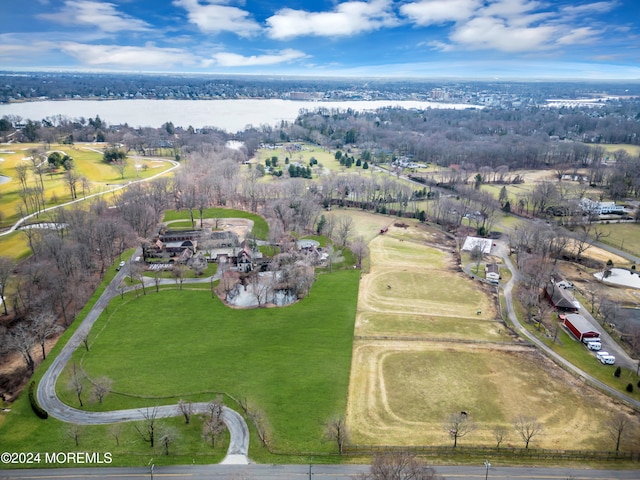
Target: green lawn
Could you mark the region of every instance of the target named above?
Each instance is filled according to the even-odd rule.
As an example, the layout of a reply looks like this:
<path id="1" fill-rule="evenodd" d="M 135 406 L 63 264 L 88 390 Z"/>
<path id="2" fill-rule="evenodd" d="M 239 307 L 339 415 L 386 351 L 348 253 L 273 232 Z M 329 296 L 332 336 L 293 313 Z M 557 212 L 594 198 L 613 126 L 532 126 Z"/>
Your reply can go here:
<path id="1" fill-rule="evenodd" d="M 17 231 L 10 234 L 0 236 L 0 255 L 9 257 L 18 260 L 24 259 L 31 254 L 25 234 L 19 231 Z"/>
<path id="2" fill-rule="evenodd" d="M 256 214 L 239 210 L 211 207 L 213 208 L 208 208 L 203 211 L 203 218 L 240 218 L 252 220 L 254 224 L 252 233 L 257 239 L 266 240 L 268 236 L 269 227 L 265 219 Z M 190 219 L 189 211 L 185 210 L 180 211 L 170 210 L 165 213 L 163 222 L 168 222 L 178 220 L 186 220 Z M 194 220 L 197 216 L 199 220 L 199 211 L 194 212 Z M 195 223 L 199 226 L 199 221 Z"/>
<path id="3" fill-rule="evenodd" d="M 602 225 L 602 228 L 607 236 L 600 238 L 602 242 L 633 254 L 640 257 L 640 223 L 624 223 L 622 224 L 616 224 Z"/>
<path id="4" fill-rule="evenodd" d="M 80 349 L 74 355 L 74 359 L 93 378 L 105 375 L 114 380 L 113 390 L 133 396 L 109 395 L 102 405 L 92 403 L 88 408 L 104 410 L 145 405 L 149 402 L 135 396 L 176 397 L 204 392 L 224 392 L 236 398 L 246 397 L 265 412 L 273 432 L 273 448 L 285 452 L 329 451 L 335 446 L 321 442 L 323 421 L 344 411 L 351 358 L 351 349 L 359 276 L 359 271 L 344 270 L 330 275 L 320 275 L 309 297 L 297 304 L 283 308 L 240 310 L 227 308 L 207 291 L 167 290 L 138 297 L 130 295 L 116 298 L 95 325 L 90 338 L 90 352 Z M 63 395 L 67 385 L 57 386 Z M 73 397 L 68 391 L 66 396 L 71 402 Z"/>

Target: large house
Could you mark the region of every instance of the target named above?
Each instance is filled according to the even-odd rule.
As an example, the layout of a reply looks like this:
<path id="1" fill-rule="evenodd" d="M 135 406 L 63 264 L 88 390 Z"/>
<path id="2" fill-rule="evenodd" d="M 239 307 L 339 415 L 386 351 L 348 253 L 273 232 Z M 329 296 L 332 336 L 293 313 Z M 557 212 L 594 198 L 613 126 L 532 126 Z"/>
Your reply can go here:
<path id="1" fill-rule="evenodd" d="M 583 198 L 579 203 L 580 207 L 585 213 L 590 214 L 605 215 L 603 214 L 624 214 L 624 207 L 621 205 L 616 205 L 615 202 L 597 202 L 587 198 Z"/>

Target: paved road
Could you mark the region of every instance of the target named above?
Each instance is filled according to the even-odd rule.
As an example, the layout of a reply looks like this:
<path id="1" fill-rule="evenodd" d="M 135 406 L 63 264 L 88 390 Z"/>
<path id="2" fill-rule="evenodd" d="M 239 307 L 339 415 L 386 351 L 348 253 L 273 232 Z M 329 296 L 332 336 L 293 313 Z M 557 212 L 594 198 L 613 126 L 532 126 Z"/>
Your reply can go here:
<path id="1" fill-rule="evenodd" d="M 251 480 L 255 479 L 298 480 L 312 478 L 318 480 L 352 480 L 369 469 L 368 465 L 319 465 L 313 464 L 310 470 L 309 465 L 218 465 L 154 467 L 152 476 L 159 478 L 199 480 Z M 487 471 L 481 461 L 478 466 L 435 467 L 436 473 L 447 479 L 481 479 L 554 480 L 637 480 L 640 476 L 639 470 L 601 470 L 585 469 L 514 467 L 493 466 Z M 17 480 L 22 479 L 56 480 L 65 479 L 103 479 L 116 478 L 120 480 L 138 480 L 142 478 L 152 478 L 150 466 L 136 468 L 62 468 L 56 469 L 0 471 L 0 480 L 5 479 Z"/>
<path id="2" fill-rule="evenodd" d="M 87 412 L 73 408 L 63 403 L 57 396 L 55 388 L 56 383 L 66 364 L 70 359 L 73 353 L 81 344 L 83 339 L 90 331 L 93 325 L 112 298 L 120 294 L 117 287 L 125 280 L 127 268 L 123 268 L 118 272 L 80 325 L 47 370 L 38 385 L 37 396 L 39 403 L 53 417 L 62 421 L 79 424 L 107 424 L 137 420 L 144 420 L 145 415 L 149 415 L 150 411 L 146 409 L 138 409 L 120 410 L 105 412 Z M 230 432 L 230 445 L 223 463 L 242 464 L 248 464 L 249 431 L 245 421 L 238 413 L 225 406 L 221 417 Z M 166 417 L 182 416 L 177 405 L 157 406 L 155 412 L 157 418 Z M 193 404 L 195 413 L 205 413 L 209 410 L 207 403 L 196 403 Z M 139 256 L 141 252 L 137 249 L 132 258 Z M 206 282 L 210 279 L 201 279 Z"/>
<path id="3" fill-rule="evenodd" d="M 507 311 L 510 320 L 522 336 L 526 338 L 548 356 L 561 366 L 583 378 L 592 385 L 612 396 L 621 400 L 636 410 L 640 410 L 640 401 L 634 399 L 614 389 L 593 377 L 562 357 L 529 332 L 520 322 L 516 316 L 513 304 L 512 291 L 513 287 L 520 278 L 520 274 L 514 266 L 506 252 L 506 245 L 502 242 L 498 242 L 497 252 L 511 272 L 512 276 L 503 289 Z"/>

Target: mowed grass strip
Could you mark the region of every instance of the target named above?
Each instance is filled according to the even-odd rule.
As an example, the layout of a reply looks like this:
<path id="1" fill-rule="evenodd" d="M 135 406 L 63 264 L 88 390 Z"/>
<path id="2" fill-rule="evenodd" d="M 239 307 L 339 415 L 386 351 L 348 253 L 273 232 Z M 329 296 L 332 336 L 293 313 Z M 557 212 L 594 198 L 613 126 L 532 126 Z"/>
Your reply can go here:
<path id="1" fill-rule="evenodd" d="M 469 279 L 457 273 L 443 270 L 427 271 L 398 271 L 390 269 L 377 269 L 366 277 L 363 281 L 367 287 L 360 297 L 359 309 L 383 312 L 424 314 L 442 316 L 450 316 L 458 318 L 494 318 L 494 311 L 489 298 Z"/>
<path id="2" fill-rule="evenodd" d="M 167 290 L 132 299 L 115 299 L 96 324 L 91 334 L 91 348 L 88 353 L 78 350 L 74 358 L 92 378 L 106 376 L 114 380 L 113 390 L 143 396 L 179 396 L 205 391 L 221 391 L 239 398 L 246 398 L 264 411 L 272 430 L 273 448 L 285 452 L 329 451 L 336 447 L 322 441 L 323 422 L 344 411 L 348 385 L 359 271 L 346 270 L 318 277 L 309 297 L 298 303 L 284 308 L 241 310 L 227 308 L 207 291 Z M 101 409 L 122 408 L 122 397 L 109 395 Z M 142 403 L 139 399 L 130 399 L 130 409 Z"/>
<path id="3" fill-rule="evenodd" d="M 361 312 L 357 318 L 357 335 L 362 336 L 415 337 L 428 339 L 463 340 L 497 342 L 504 342 L 511 341 L 505 330 L 504 326 L 501 322 L 488 320 L 480 321 L 476 318 L 464 319 L 453 317 L 444 317 L 432 315 Z"/>

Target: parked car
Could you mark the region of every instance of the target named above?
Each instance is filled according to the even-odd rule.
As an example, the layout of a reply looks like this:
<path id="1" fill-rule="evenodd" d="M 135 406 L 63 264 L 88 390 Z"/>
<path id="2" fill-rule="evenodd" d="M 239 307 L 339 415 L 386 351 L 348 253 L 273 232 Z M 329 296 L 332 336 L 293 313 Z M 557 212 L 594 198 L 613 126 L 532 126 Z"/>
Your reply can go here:
<path id="1" fill-rule="evenodd" d="M 115 269 L 118 271 L 123 267 L 125 266 L 125 261 L 120 261 L 120 262 L 117 268 Z"/>
<path id="2" fill-rule="evenodd" d="M 615 356 L 611 355 L 601 355 L 599 358 L 599 359 L 602 364 L 606 364 L 611 365 L 615 364 Z"/>
<path id="3" fill-rule="evenodd" d="M 600 341 L 598 340 L 592 340 L 594 341 L 590 341 L 586 342 L 586 345 L 589 350 L 597 351 L 601 350 L 602 346 Z"/>
<path id="4" fill-rule="evenodd" d="M 572 283 L 565 280 L 563 280 L 555 284 L 559 287 L 566 289 L 571 289 L 573 288 L 573 284 Z"/>

